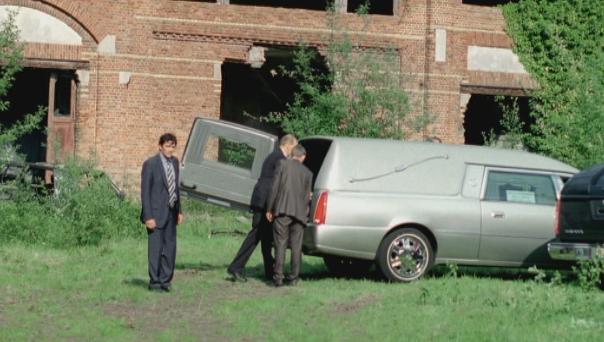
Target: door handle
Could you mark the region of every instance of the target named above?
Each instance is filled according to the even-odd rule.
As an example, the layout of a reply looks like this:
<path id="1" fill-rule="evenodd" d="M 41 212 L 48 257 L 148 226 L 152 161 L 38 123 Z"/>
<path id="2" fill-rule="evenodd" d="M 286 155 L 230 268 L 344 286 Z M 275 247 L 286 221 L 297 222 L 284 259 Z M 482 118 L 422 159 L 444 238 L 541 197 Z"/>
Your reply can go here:
<path id="1" fill-rule="evenodd" d="M 491 212 L 491 217 L 496 219 L 499 218 L 504 218 L 505 216 L 506 215 L 502 212 Z"/>
<path id="2" fill-rule="evenodd" d="M 182 182 L 181 181 L 180 186 L 183 188 L 190 190 L 194 190 L 196 189 L 196 185 L 187 185 Z"/>

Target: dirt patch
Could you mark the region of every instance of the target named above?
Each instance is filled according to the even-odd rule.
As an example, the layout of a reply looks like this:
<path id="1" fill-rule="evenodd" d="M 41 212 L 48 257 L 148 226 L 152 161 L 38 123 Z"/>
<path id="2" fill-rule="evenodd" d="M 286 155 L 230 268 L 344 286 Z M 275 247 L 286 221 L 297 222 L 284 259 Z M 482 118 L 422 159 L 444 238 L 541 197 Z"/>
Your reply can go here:
<path id="1" fill-rule="evenodd" d="M 185 301 L 178 295 L 171 293 L 169 294 L 157 293 L 158 298 L 151 303 L 136 303 L 130 302 L 116 303 L 112 303 L 104 305 L 104 312 L 109 315 L 121 318 L 128 329 L 134 330 L 143 337 L 151 339 L 158 332 L 174 327 L 174 323 L 184 321 L 189 323 L 189 325 L 196 328 L 188 331 L 188 333 L 194 333 L 199 332 L 198 339 L 212 339 L 221 337 L 216 334 L 216 327 L 218 327 L 223 323 L 216 319 L 212 313 L 213 305 L 204 299 L 195 301 Z"/>
<path id="2" fill-rule="evenodd" d="M 350 302 L 342 303 L 335 303 L 332 311 L 337 314 L 351 314 L 355 313 L 365 307 L 374 303 L 378 301 L 378 297 L 374 295 L 365 295 L 367 296 L 362 296 Z"/>
<path id="3" fill-rule="evenodd" d="M 244 284 L 229 281 L 225 280 L 221 286 L 203 294 L 199 299 L 183 298 L 178 292 L 164 293 L 154 293 L 155 297 L 150 297 L 148 302 L 135 303 L 131 301 L 110 303 L 103 306 L 104 313 L 119 318 L 124 321 L 124 326 L 135 331 L 145 339 L 152 339 L 157 333 L 174 327 L 176 322 L 185 322 L 192 328 L 185 333 L 196 334 L 195 338 L 202 340 L 225 340 L 224 332 L 229 330 L 228 323 L 221 319 L 219 314 L 213 311 L 220 306 L 220 303 L 227 301 L 236 301 L 243 298 L 255 298 L 275 295 L 275 289 L 260 281 L 251 280 Z M 201 271 L 193 269 L 177 270 L 179 282 L 188 277 L 198 277 Z M 289 293 L 289 289 L 278 289 L 283 294 Z"/>
<path id="4" fill-rule="evenodd" d="M 186 268 L 188 269 L 176 270 L 175 271 L 175 276 L 177 279 L 190 277 L 194 277 L 199 275 L 203 272 L 201 270 L 192 268 Z"/>

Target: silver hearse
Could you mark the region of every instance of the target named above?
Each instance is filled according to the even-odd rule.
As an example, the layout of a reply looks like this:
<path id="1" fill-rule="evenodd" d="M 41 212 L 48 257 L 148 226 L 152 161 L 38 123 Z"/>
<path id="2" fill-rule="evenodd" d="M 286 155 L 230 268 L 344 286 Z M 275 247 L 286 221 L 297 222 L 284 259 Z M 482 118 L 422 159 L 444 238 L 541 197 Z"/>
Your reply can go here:
<path id="1" fill-rule="evenodd" d="M 305 163 L 314 174 L 313 197 L 309 221 L 304 238 L 304 253 L 323 257 L 328 268 L 335 272 L 369 269 L 374 262 L 388 280 L 406 282 L 419 278 L 435 264 L 449 263 L 490 266 L 557 266 L 547 253 L 547 243 L 554 238 L 554 220 L 555 204 L 565 180 L 577 172 L 575 168 L 555 160 L 527 152 L 472 146 L 401 141 L 320 136 L 305 138 L 299 142 L 309 151 Z M 199 118 L 195 121 L 182 159 L 181 188 L 191 196 L 216 204 L 236 208 L 247 208 L 264 159 L 275 147 L 276 137 L 267 133 L 224 121 Z"/>

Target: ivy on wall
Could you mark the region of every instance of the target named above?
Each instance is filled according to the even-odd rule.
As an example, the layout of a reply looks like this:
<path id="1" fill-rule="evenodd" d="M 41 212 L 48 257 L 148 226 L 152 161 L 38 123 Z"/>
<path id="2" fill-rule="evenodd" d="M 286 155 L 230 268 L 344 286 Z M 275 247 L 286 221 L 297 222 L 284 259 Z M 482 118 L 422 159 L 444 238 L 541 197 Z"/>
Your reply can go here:
<path id="1" fill-rule="evenodd" d="M 604 161 L 604 1 L 582 0 L 525 0 L 505 5 L 503 9 L 510 35 L 514 41 L 516 51 L 523 64 L 540 85 L 540 89 L 535 92 L 531 105 L 532 113 L 536 121 L 531 135 L 526 136 L 526 142 L 532 149 L 562 160 L 580 168 Z"/>

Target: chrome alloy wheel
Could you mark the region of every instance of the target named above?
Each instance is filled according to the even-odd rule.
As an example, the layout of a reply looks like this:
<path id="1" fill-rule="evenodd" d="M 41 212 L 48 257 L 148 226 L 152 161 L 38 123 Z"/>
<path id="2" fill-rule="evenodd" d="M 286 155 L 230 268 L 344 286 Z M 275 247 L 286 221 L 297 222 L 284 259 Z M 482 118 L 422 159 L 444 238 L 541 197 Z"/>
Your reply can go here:
<path id="1" fill-rule="evenodd" d="M 430 252 L 424 240 L 413 234 L 403 234 L 394 239 L 389 246 L 388 251 L 388 265 L 392 273 L 397 277 L 404 281 L 409 281 L 420 277 L 425 271 L 428 265 L 430 258 Z"/>

